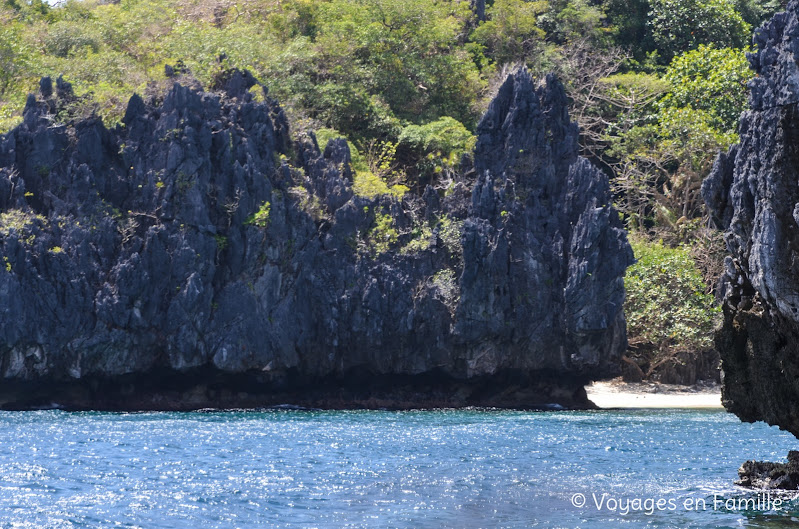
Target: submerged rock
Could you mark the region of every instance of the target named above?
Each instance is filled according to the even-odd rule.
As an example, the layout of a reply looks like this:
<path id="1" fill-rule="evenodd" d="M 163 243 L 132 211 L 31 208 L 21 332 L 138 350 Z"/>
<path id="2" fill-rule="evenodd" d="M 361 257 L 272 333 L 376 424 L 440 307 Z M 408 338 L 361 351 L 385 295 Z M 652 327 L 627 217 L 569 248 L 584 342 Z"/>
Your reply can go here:
<path id="1" fill-rule="evenodd" d="M 81 102 L 64 82 L 43 81 L 41 95 L 28 98 L 22 125 L 0 139 L 0 406 L 26 408 L 53 403 L 70 408 L 121 409 L 179 409 L 289 404 L 320 407 L 502 406 L 587 405 L 583 383 L 616 374 L 626 343 L 622 277 L 633 256 L 610 198 L 607 178 L 577 153 L 577 128 L 569 121 L 564 90 L 553 76 L 537 86 L 525 71 L 509 77 L 481 122 L 473 162 L 445 194 L 428 187 L 422 196 L 355 196 L 349 149 L 343 140 L 333 140 L 321 151 L 312 134 L 292 142 L 285 114 L 247 71 L 223 73 L 207 93 L 177 84 L 159 101 L 132 97 L 121 126 L 108 130 L 96 116 L 80 116 Z"/>
<path id="2" fill-rule="evenodd" d="M 718 157 L 711 174 L 703 184 L 703 194 L 716 224 L 724 230 L 729 254 L 721 284 L 724 317 L 723 326 L 716 336 L 716 344 L 721 355 L 724 374 L 723 399 L 724 406 L 745 421 L 764 421 L 799 435 L 799 65 L 799 2 L 793 0 L 788 4 L 787 11 L 776 15 L 755 33 L 754 41 L 757 51 L 748 57 L 757 75 L 751 83 L 750 110 L 741 115 L 740 143 Z"/>

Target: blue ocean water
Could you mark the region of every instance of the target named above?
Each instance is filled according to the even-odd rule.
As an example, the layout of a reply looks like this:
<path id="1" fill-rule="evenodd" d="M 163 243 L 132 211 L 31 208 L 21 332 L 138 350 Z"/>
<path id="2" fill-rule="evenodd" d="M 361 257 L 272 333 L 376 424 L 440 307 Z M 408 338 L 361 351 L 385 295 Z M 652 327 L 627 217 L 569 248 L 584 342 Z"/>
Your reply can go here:
<path id="1" fill-rule="evenodd" d="M 784 527 L 799 519 L 799 500 L 747 492 L 732 485 L 739 464 L 749 458 L 780 460 L 798 443 L 791 435 L 761 424 L 744 424 L 723 411 L 662 410 L 574 412 L 446 411 L 338 412 L 290 411 L 114 414 L 49 411 L 0 413 L 0 527 L 62 528 L 87 527 L 197 528 L 294 527 L 506 528 L 553 527 Z"/>

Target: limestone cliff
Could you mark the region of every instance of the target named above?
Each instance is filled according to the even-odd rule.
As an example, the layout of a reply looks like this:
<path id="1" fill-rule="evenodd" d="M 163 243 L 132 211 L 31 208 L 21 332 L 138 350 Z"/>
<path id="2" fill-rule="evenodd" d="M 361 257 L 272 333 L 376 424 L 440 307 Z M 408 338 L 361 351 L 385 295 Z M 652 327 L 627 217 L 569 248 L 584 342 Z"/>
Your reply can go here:
<path id="1" fill-rule="evenodd" d="M 614 374 L 626 345 L 622 277 L 633 256 L 610 198 L 607 178 L 577 153 L 577 128 L 569 120 L 563 87 L 551 76 L 538 86 L 525 71 L 508 77 L 479 126 L 476 150 L 446 193 L 429 188 L 421 195 L 356 197 L 348 145 L 335 139 L 321 152 L 312 133 L 292 141 L 285 114 L 247 72 L 230 71 L 220 76 L 207 92 L 177 84 L 160 100 L 132 97 L 122 125 L 109 130 L 95 117 L 76 117 L 80 104 L 67 83 L 43 79 L 39 96 L 29 96 L 22 125 L 0 139 L 0 404 L 7 409 L 57 405 L 72 408 L 119 409 L 173 409 L 290 404 L 329 407 L 498 406 L 585 405 L 584 382 Z"/>
<path id="2" fill-rule="evenodd" d="M 799 435 L 799 65 L 799 2 L 792 0 L 786 12 L 778 14 L 755 33 L 754 42 L 757 51 L 748 57 L 757 75 L 751 83 L 750 110 L 743 114 L 740 125 L 740 143 L 718 157 L 712 173 L 703 184 L 703 195 L 718 226 L 724 229 L 729 255 L 722 281 L 724 323 L 716 338 L 724 372 L 723 401 L 725 407 L 746 421 L 763 420 Z"/>

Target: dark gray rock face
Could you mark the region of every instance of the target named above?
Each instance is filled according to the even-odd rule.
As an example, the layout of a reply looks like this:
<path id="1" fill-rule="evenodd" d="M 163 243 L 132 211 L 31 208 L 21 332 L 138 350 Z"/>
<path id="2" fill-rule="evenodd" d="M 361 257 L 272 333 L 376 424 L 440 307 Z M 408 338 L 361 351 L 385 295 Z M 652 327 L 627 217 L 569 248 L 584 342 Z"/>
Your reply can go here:
<path id="1" fill-rule="evenodd" d="M 132 97 L 122 126 L 108 131 L 97 118 L 70 119 L 76 100 L 67 84 L 43 79 L 40 96 L 29 98 L 22 125 L 0 139 L 0 403 L 6 409 L 56 405 L 72 408 L 119 409 L 174 409 L 292 404 L 325 407 L 499 406 L 586 405 L 584 382 L 617 373 L 619 357 L 626 347 L 622 276 L 633 257 L 610 199 L 607 178 L 577 154 L 577 129 L 568 119 L 564 90 L 553 77 L 537 87 L 525 71 L 509 77 L 481 123 L 473 163 L 445 195 L 428 188 L 422 196 L 354 196 L 349 147 L 335 139 L 321 152 L 312 134 L 292 142 L 285 114 L 274 101 L 252 95 L 260 89 L 250 73 L 233 71 L 222 74 L 207 93 L 176 84 L 161 102 Z"/>
<path id="2" fill-rule="evenodd" d="M 741 486 L 759 489 L 799 490 L 799 451 L 789 451 L 786 463 L 779 463 L 756 461 L 747 461 L 738 469 L 739 479 L 734 483 Z"/>
<path id="3" fill-rule="evenodd" d="M 788 3 L 787 12 L 776 15 L 757 32 L 754 39 L 758 51 L 749 57 L 757 76 L 751 83 L 750 110 L 743 114 L 740 126 L 740 143 L 718 157 L 712 173 L 703 184 L 703 195 L 718 226 L 723 229 L 730 254 L 726 261 L 726 272 L 722 279 L 724 323 L 716 338 L 724 373 L 723 400 L 725 407 L 746 421 L 762 420 L 799 435 L 799 65 L 799 1 Z"/>

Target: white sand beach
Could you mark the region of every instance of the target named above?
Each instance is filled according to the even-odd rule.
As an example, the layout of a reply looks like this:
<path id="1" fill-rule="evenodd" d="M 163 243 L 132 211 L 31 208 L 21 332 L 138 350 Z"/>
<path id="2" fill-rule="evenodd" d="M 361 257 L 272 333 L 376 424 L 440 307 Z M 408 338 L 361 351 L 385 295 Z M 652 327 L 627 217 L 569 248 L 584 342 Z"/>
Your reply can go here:
<path id="1" fill-rule="evenodd" d="M 722 408 L 720 386 L 716 385 L 700 387 L 650 383 L 626 383 L 618 379 L 608 381 L 595 382 L 586 387 L 588 398 L 600 408 L 687 408 L 691 409 L 702 408 Z"/>

